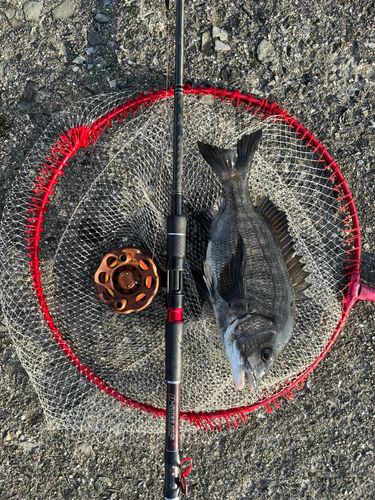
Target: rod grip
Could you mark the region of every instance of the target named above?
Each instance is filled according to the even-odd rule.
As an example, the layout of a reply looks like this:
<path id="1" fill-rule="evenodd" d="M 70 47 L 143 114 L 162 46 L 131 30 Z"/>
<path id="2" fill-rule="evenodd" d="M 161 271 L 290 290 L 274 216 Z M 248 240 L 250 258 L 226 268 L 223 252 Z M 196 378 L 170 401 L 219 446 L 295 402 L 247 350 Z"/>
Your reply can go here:
<path id="1" fill-rule="evenodd" d="M 165 335 L 166 353 L 166 380 L 172 382 L 179 382 L 181 378 L 182 362 L 182 346 L 183 322 L 167 322 L 166 325 Z"/>

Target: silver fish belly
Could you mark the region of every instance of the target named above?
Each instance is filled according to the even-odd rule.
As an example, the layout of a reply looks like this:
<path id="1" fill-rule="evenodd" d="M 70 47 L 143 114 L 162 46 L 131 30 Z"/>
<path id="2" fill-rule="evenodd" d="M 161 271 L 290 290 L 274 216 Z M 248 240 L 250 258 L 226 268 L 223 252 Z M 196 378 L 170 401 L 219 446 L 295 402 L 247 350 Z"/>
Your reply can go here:
<path id="1" fill-rule="evenodd" d="M 290 272 L 285 261 L 285 254 L 289 257 L 290 267 L 295 266 L 298 273 L 300 298 L 309 285 L 303 280 L 309 273 L 303 272 L 293 248 L 293 243 L 287 232 L 286 216 L 268 200 L 262 204 L 274 217 L 276 226 L 272 226 L 262 212 L 255 209 L 250 199 L 248 185 L 248 177 L 253 157 L 261 137 L 261 130 L 244 137 L 238 142 L 236 150 L 224 150 L 198 142 L 200 152 L 223 182 L 226 197 L 215 214 L 212 209 L 203 214 L 203 222 L 207 230 L 209 239 L 204 269 L 204 278 L 207 288 L 207 294 L 212 304 L 224 347 L 230 362 L 236 387 L 242 389 L 246 380 L 254 391 L 260 381 L 269 370 L 290 339 L 293 329 L 296 290 L 293 285 Z M 285 251 L 278 239 L 279 235 L 274 227 L 281 228 Z"/>

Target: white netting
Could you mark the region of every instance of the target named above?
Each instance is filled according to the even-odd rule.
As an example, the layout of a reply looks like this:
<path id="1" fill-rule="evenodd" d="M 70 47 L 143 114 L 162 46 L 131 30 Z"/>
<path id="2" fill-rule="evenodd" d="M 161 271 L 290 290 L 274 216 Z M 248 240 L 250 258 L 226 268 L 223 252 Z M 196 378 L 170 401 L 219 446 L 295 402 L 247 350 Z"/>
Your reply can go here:
<path id="1" fill-rule="evenodd" d="M 188 220 L 185 296 L 186 300 L 181 411 L 208 412 L 253 404 L 262 396 L 264 389 L 279 387 L 307 368 L 323 351 L 341 316 L 341 299 L 345 262 L 345 236 L 339 204 L 328 173 L 313 150 L 300 140 L 285 122 L 272 119 L 263 120 L 231 104 L 206 97 L 187 95 L 184 106 L 184 212 Z M 152 251 L 158 215 L 159 182 L 166 106 L 166 100 L 161 100 L 107 129 L 95 144 L 80 150 L 66 168 L 46 213 L 39 256 L 46 304 L 60 333 L 84 365 L 118 392 L 139 402 L 161 408 L 165 408 L 164 345 L 165 305 L 163 289 L 148 308 L 137 314 L 117 315 L 97 299 L 93 277 L 103 255 L 113 249 L 130 245 Z M 198 293 L 190 271 L 202 268 L 207 242 L 195 216 L 215 202 L 223 193 L 222 185 L 199 154 L 197 141 L 233 148 L 242 136 L 263 128 L 263 137 L 250 174 L 249 187 L 253 203 L 266 194 L 277 207 L 287 213 L 290 232 L 310 274 L 308 280 L 312 285 L 308 292 L 311 300 L 297 303 L 296 324 L 291 341 L 257 391 L 237 391 L 213 316 L 211 306 Z M 58 346 L 42 316 L 33 286 L 27 252 L 25 227 L 33 186 L 44 159 L 60 134 L 74 126 L 90 123 L 126 99 L 123 95 L 84 102 L 57 117 L 36 145 L 21 168 L 7 201 L 0 232 L 1 278 L 1 303 L 17 352 L 37 391 L 47 417 L 61 427 L 121 433 L 147 427 L 148 431 L 164 431 L 164 423 L 138 411 L 125 408 L 85 379 L 70 362 Z M 168 98 L 159 230 L 156 245 L 156 260 L 162 268 L 165 264 L 166 220 L 171 204 L 173 101 Z"/>

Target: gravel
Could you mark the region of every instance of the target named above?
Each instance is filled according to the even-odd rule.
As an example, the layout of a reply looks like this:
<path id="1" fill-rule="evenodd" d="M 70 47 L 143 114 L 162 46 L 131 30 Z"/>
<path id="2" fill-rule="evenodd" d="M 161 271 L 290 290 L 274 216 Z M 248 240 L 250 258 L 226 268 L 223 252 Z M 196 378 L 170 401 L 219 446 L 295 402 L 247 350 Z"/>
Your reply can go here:
<path id="1" fill-rule="evenodd" d="M 23 7 L 24 12 L 26 21 L 36 21 L 38 20 L 43 6 L 43 2 L 37 2 L 29 1 L 24 4 Z"/>
<path id="2" fill-rule="evenodd" d="M 290 0 L 238 1 L 186 1 L 185 60 L 185 81 L 190 84 L 226 86 L 278 102 L 313 132 L 337 160 L 354 195 L 362 230 L 362 280 L 373 284 L 375 280 L 374 186 L 375 106 L 375 51 L 374 2 L 368 0 L 299 2 Z M 235 430 L 209 433 L 181 430 L 182 455 L 193 457 L 194 467 L 188 478 L 191 498 L 198 499 L 369 499 L 374 498 L 374 393 L 375 305 L 359 302 L 329 354 L 294 399 L 269 415 L 262 410 L 250 416 L 249 421 Z M 0 207 L 19 167 L 41 128 L 53 113 L 84 97 L 121 89 L 136 93 L 165 86 L 167 20 L 164 1 L 106 0 L 24 2 L 0 0 Z M 114 500 L 163 498 L 163 438 L 141 434 L 137 439 L 101 444 L 83 437 L 47 430 L 39 401 L 18 359 L 5 327 L 0 324 L 0 420 L 2 445 L 0 449 L 0 499 L 110 499 Z M 173 84 L 173 64 L 171 60 L 169 84 Z M 175 15 L 171 13 L 171 35 L 175 25 Z M 218 42 L 228 46 L 230 50 L 218 50 Z M 228 38 L 223 41 L 218 30 L 224 30 Z"/>
<path id="3" fill-rule="evenodd" d="M 258 60 L 262 63 L 266 65 L 270 64 L 273 65 L 277 64 L 278 60 L 278 56 L 272 44 L 268 40 L 264 39 L 263 39 L 257 48 L 257 54 Z"/>
<path id="4" fill-rule="evenodd" d="M 110 22 L 111 18 L 107 15 L 101 13 L 97 13 L 94 17 L 95 21 L 99 22 L 100 23 L 106 23 Z"/>
<path id="5" fill-rule="evenodd" d="M 65 1 L 52 10 L 52 14 L 53 20 L 65 20 L 69 18 L 73 17 L 76 12 L 76 7 L 74 3 L 70 0 L 65 0 Z"/>

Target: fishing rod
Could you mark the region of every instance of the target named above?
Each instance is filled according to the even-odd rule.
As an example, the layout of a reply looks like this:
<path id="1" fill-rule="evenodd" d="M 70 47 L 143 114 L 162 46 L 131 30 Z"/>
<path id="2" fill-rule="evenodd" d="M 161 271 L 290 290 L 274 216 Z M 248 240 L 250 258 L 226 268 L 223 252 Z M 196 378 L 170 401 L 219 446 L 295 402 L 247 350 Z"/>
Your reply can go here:
<path id="1" fill-rule="evenodd" d="M 186 231 L 186 219 L 182 214 L 182 183 L 183 161 L 183 45 L 184 15 L 184 0 L 177 0 L 176 15 L 175 83 L 174 96 L 174 132 L 172 212 L 167 219 L 167 292 L 166 296 L 167 316 L 165 335 L 166 350 L 165 355 L 167 390 L 166 415 L 165 466 L 165 478 L 164 495 L 166 500 L 178 498 L 183 477 L 180 480 L 179 427 L 180 401 L 180 390 L 182 363 L 183 310 L 184 305 L 183 282 L 183 273 L 185 265 Z M 169 8 L 169 1 L 167 0 L 167 8 Z"/>

